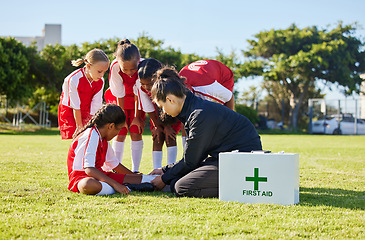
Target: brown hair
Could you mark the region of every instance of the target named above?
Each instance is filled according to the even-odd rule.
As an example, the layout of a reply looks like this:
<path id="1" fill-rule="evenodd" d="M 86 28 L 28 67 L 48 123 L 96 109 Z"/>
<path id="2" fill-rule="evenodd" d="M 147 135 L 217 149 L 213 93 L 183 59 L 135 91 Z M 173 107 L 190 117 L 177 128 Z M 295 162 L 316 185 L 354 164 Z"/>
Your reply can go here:
<path id="1" fill-rule="evenodd" d="M 77 59 L 78 60 L 72 60 L 71 62 L 73 66 L 77 67 L 84 63 L 94 64 L 100 61 L 110 62 L 109 61 L 109 59 L 107 55 L 100 49 L 95 48 L 87 53 L 85 57 Z"/>
<path id="2" fill-rule="evenodd" d="M 164 67 L 158 71 L 157 70 L 154 84 L 151 90 L 151 94 L 152 98 L 157 100 L 159 101 L 166 102 L 166 99 L 167 95 L 171 94 L 176 96 L 180 98 L 183 98 L 189 90 L 188 89 L 185 85 L 184 80 L 185 82 L 185 78 L 179 76 L 177 71 L 172 67 Z"/>
<path id="3" fill-rule="evenodd" d="M 150 58 L 143 60 L 138 66 L 138 75 L 139 79 L 147 79 L 152 80 L 152 78 L 158 70 L 162 68 L 162 63 L 157 60 L 152 58 Z"/>
<path id="4" fill-rule="evenodd" d="M 118 105 L 110 103 L 111 104 L 106 104 L 101 107 L 93 116 L 85 126 L 84 128 L 74 134 L 74 139 L 88 128 L 90 128 L 94 126 L 98 127 L 102 127 L 107 124 L 112 123 L 116 124 L 114 125 L 124 124 L 126 119 L 124 112 Z"/>
<path id="5" fill-rule="evenodd" d="M 119 40 L 116 52 L 114 54 L 115 57 L 123 61 L 128 61 L 135 60 L 138 62 L 140 58 L 140 53 L 137 47 L 127 39 L 124 39 L 120 41 Z"/>

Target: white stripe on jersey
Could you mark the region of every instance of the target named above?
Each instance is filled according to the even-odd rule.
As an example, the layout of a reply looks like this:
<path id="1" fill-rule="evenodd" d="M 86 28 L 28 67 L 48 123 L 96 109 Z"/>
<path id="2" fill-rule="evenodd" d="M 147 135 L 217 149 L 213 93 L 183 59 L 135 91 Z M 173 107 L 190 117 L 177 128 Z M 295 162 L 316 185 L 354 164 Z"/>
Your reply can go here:
<path id="1" fill-rule="evenodd" d="M 103 81 L 103 84 L 99 92 L 94 95 L 91 102 L 90 107 L 90 115 L 94 115 L 102 106 L 103 96 L 104 83 L 105 84 L 103 77 L 101 80 L 98 81 Z"/>
<path id="2" fill-rule="evenodd" d="M 138 103 L 139 103 L 138 106 L 139 110 L 142 110 L 147 113 L 154 112 L 155 110 L 155 108 L 150 97 L 149 98 L 148 94 L 141 89 L 142 87 L 139 79 L 137 79 L 135 86 L 136 91 L 137 89 Z M 142 109 L 139 108 L 143 107 L 142 108 Z"/>
<path id="3" fill-rule="evenodd" d="M 66 106 L 70 107 L 74 109 L 80 109 L 80 100 L 77 89 L 79 84 L 79 79 L 83 77 L 84 75 L 82 71 L 82 69 L 78 69 L 65 78 L 64 81 L 62 88 L 63 92 L 63 97 L 62 104 Z"/>
<path id="4" fill-rule="evenodd" d="M 99 144 L 102 140 L 99 131 L 95 128 L 87 128 L 78 139 L 78 143 L 76 149 L 74 150 L 75 154 L 73 165 L 73 171 L 84 171 L 86 167 L 95 167 L 96 156 L 96 152 Z M 119 165 L 119 161 L 115 155 L 113 149 L 108 142 L 106 157 L 105 161 L 102 167 L 103 171 L 109 171 L 113 169 Z"/>
<path id="5" fill-rule="evenodd" d="M 221 84 L 216 81 L 215 82 L 209 85 L 202 86 L 192 87 L 196 95 L 204 99 L 211 101 L 217 100 L 222 103 L 226 103 L 227 102 L 231 99 L 233 94 L 230 90 L 226 88 Z"/>
<path id="6" fill-rule="evenodd" d="M 125 97 L 125 87 L 123 83 L 123 79 L 119 72 L 121 70 L 118 61 L 115 59 L 111 64 L 110 71 L 109 75 L 110 73 L 109 81 L 110 89 L 113 95 L 117 98 L 121 98 Z"/>

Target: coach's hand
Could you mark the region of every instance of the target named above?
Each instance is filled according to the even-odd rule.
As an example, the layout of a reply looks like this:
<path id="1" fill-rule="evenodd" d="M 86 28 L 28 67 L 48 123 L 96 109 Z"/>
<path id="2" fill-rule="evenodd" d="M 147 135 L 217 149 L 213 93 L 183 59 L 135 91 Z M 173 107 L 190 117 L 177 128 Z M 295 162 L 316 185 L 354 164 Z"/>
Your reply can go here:
<path id="1" fill-rule="evenodd" d="M 157 176 L 156 178 L 151 181 L 151 182 L 155 187 L 156 190 L 161 190 L 167 185 L 162 181 L 161 176 Z"/>

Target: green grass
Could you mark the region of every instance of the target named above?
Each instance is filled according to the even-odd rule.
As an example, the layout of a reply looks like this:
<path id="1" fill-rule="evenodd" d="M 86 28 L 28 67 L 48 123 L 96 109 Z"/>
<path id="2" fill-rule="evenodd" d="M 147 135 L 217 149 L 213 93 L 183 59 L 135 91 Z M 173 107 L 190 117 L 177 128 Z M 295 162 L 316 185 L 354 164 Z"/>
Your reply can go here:
<path id="1" fill-rule="evenodd" d="M 331 239 L 365 239 L 365 136 L 320 136 L 298 135 L 262 135 L 263 148 L 275 152 L 283 150 L 287 152 L 296 152 L 300 154 L 300 203 L 292 206 L 284 206 L 269 204 L 245 204 L 234 202 L 222 202 L 217 199 L 176 198 L 170 193 L 155 192 L 151 193 L 132 193 L 127 196 L 116 194 L 109 196 L 90 196 L 73 193 L 67 190 L 68 182 L 66 164 L 66 157 L 70 141 L 61 140 L 57 130 L 20 133 L 15 130 L 1 130 L 0 137 L 0 239 L 289 239 L 308 238 Z M 144 135 L 145 146 L 141 170 L 147 174 L 152 169 L 151 147 L 152 143 L 150 135 Z M 131 167 L 128 138 L 125 155 L 125 165 Z M 179 154 L 181 156 L 180 137 L 178 138 Z"/>

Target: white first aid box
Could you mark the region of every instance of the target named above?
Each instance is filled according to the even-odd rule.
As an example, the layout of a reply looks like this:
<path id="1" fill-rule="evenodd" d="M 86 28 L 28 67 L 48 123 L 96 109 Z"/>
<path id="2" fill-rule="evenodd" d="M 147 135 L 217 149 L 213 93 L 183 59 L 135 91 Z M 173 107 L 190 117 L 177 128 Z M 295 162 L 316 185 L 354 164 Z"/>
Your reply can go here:
<path id="1" fill-rule="evenodd" d="M 253 153 L 233 152 L 219 153 L 219 199 L 223 201 L 236 201 L 244 203 L 270 203 L 284 205 L 290 205 L 299 203 L 299 154 L 295 153 Z"/>

